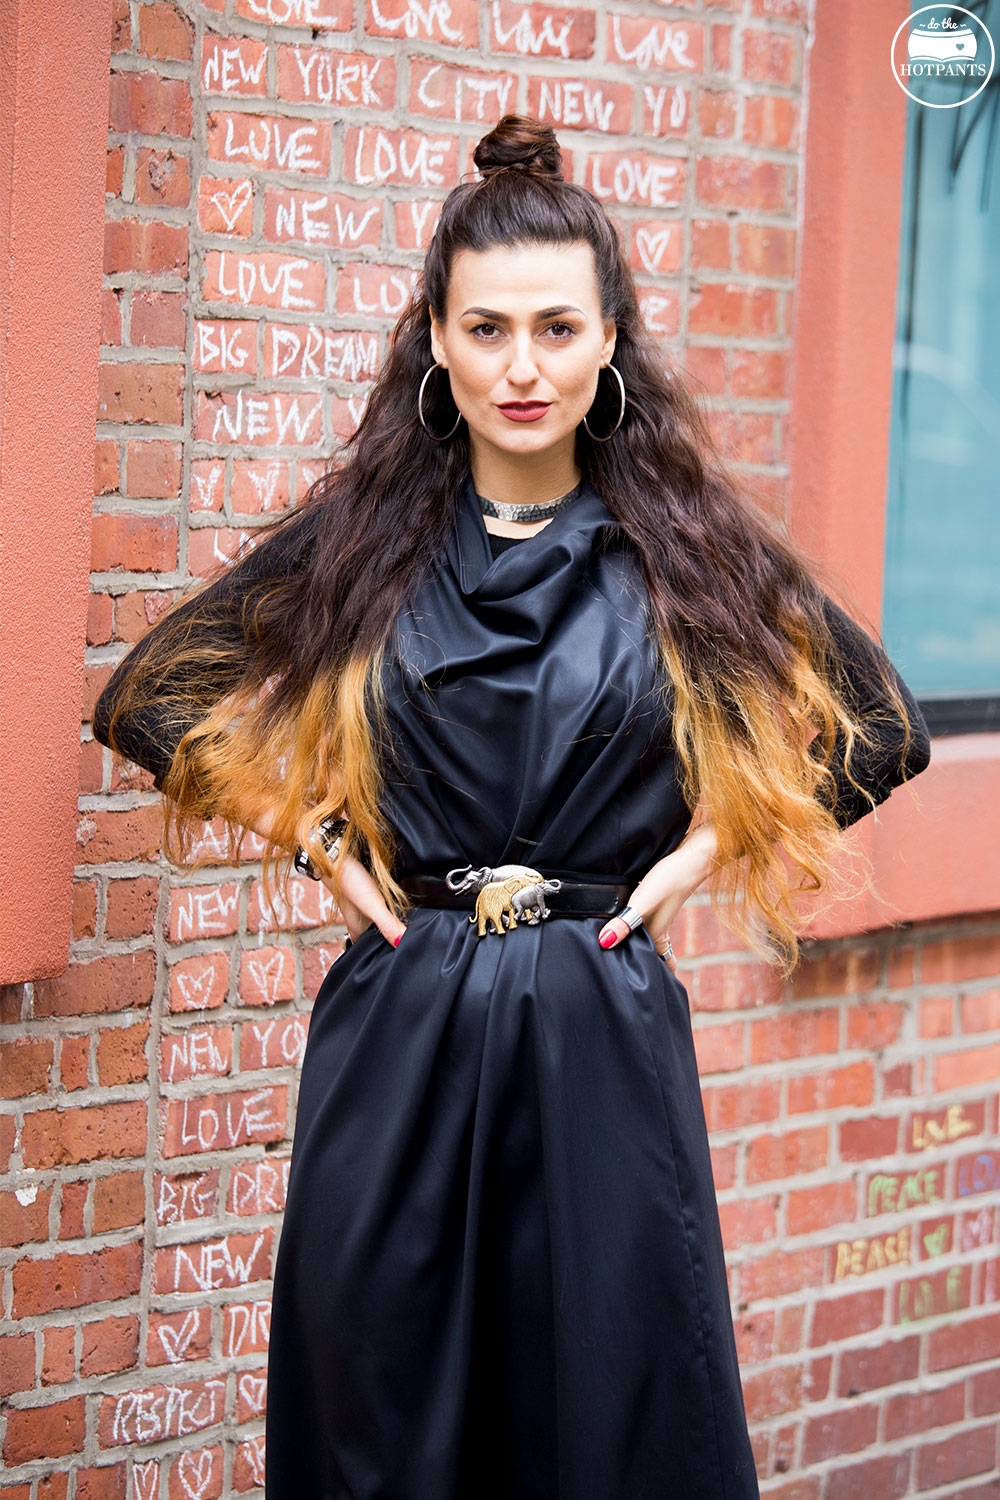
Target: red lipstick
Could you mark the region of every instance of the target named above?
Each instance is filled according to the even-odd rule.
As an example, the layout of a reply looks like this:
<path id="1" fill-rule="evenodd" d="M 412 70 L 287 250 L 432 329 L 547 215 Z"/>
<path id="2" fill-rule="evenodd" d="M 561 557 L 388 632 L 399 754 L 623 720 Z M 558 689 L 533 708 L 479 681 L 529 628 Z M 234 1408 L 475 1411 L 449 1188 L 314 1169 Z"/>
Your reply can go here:
<path id="1" fill-rule="evenodd" d="M 543 417 L 549 408 L 550 403 L 540 402 L 513 402 L 499 405 L 499 410 L 510 420 L 520 422 L 531 422 L 536 421 Z"/>

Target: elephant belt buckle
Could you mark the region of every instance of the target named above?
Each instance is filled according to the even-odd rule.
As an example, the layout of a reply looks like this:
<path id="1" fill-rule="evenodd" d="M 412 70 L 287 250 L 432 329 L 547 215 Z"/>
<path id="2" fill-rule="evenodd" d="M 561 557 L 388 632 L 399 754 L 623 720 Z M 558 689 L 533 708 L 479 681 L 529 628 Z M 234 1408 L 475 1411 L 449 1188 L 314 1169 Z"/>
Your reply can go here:
<path id="1" fill-rule="evenodd" d="M 447 882 L 451 889 L 477 892 L 475 908 L 468 920 L 477 924 L 477 936 L 482 937 L 491 931 L 502 936 L 518 925 L 518 917 L 530 925 L 536 925 L 551 914 L 544 897 L 561 889 L 561 881 L 547 879 L 537 870 L 521 865 L 506 865 L 500 867 L 475 870 L 469 867 L 449 872 Z"/>

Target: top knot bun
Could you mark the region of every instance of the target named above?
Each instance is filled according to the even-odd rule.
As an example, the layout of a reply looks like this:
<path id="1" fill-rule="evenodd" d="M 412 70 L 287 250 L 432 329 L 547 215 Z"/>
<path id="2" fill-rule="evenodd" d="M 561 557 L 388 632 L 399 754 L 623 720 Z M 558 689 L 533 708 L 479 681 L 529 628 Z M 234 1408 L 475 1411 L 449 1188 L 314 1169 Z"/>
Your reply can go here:
<path id="1" fill-rule="evenodd" d="M 554 131 L 550 127 L 530 118 L 511 114 L 503 117 L 492 131 L 479 142 L 474 153 L 474 163 L 484 179 L 508 168 L 520 169 L 539 177 L 563 182 L 561 151 Z"/>

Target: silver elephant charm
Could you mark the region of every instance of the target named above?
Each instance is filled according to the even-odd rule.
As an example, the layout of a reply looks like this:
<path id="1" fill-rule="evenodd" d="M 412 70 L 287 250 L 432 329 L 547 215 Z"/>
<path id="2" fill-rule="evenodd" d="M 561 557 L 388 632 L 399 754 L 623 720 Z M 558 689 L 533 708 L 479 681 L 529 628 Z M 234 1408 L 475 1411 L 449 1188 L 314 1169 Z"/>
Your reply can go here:
<path id="1" fill-rule="evenodd" d="M 551 915 L 544 898 L 546 893 L 555 893 L 561 889 L 562 882 L 558 879 L 545 879 L 522 888 L 513 894 L 511 901 L 516 917 L 523 918 L 530 925 L 536 925 L 540 921 Z"/>

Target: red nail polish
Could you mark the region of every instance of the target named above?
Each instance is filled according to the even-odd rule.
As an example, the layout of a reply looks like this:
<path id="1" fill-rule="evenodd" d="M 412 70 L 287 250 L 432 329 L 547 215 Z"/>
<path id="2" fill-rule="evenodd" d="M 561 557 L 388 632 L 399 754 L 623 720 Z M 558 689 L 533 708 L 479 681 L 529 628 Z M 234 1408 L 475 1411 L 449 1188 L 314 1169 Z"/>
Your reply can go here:
<path id="1" fill-rule="evenodd" d="M 615 945 L 618 941 L 617 934 L 610 932 L 603 935 L 599 940 L 601 947 L 605 949 L 609 948 Z"/>
<path id="2" fill-rule="evenodd" d="M 399 933 L 393 943 L 394 948 L 398 948 L 400 942 L 403 934 Z"/>

